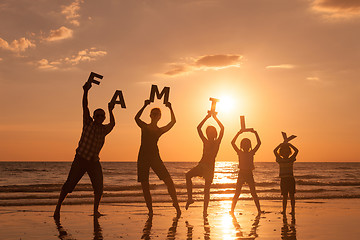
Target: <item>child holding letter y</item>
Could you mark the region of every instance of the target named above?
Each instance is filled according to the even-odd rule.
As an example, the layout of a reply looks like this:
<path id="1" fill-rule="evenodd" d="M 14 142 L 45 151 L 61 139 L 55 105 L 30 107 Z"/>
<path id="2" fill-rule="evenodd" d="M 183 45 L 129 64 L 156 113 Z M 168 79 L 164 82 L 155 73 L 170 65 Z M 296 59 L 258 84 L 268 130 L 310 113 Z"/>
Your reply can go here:
<path id="1" fill-rule="evenodd" d="M 290 196 L 291 204 L 292 209 L 291 214 L 295 214 L 295 181 L 293 173 L 293 164 L 296 160 L 296 157 L 298 153 L 298 149 L 296 147 L 289 143 L 286 138 L 283 143 L 279 144 L 274 150 L 274 153 L 276 157 L 276 161 L 279 165 L 279 176 L 281 179 L 280 186 L 281 190 L 281 194 L 283 197 L 283 209 L 282 214 L 286 214 L 287 201 L 288 195 Z M 292 150 L 294 151 L 291 156 Z"/>
<path id="2" fill-rule="evenodd" d="M 188 198 L 185 209 L 187 210 L 190 204 L 194 203 L 194 200 L 192 198 L 192 183 L 191 178 L 196 176 L 200 176 L 205 179 L 204 196 L 204 203 L 203 216 L 207 216 L 207 210 L 210 198 L 210 187 L 213 180 L 214 175 L 215 159 L 218 152 L 221 141 L 223 137 L 224 131 L 224 127 L 217 117 L 215 112 L 209 112 L 207 116 L 203 119 L 197 127 L 198 133 L 203 143 L 203 154 L 201 159 L 197 166 L 196 166 L 186 173 L 186 182 L 187 188 Z M 213 126 L 208 126 L 206 129 L 206 138 L 201 130 L 203 124 L 212 116 L 218 124 L 220 128 L 220 133 L 217 138 L 217 129 Z"/>
<path id="3" fill-rule="evenodd" d="M 239 170 L 235 194 L 232 201 L 232 204 L 230 213 L 234 215 L 234 210 L 239 197 L 241 193 L 241 189 L 244 183 L 248 184 L 251 194 L 253 198 L 259 214 L 261 213 L 260 203 L 258 197 L 256 193 L 255 184 L 253 176 L 254 165 L 253 160 L 254 162 L 254 156 L 261 144 L 261 142 L 258 133 L 252 129 L 241 129 L 234 137 L 231 143 L 235 151 L 237 152 L 239 161 Z M 240 145 L 240 149 L 236 145 L 236 141 L 240 134 L 244 132 L 251 132 L 255 134 L 257 142 L 257 145 L 252 149 L 251 143 L 250 139 L 246 138 L 242 139 Z"/>

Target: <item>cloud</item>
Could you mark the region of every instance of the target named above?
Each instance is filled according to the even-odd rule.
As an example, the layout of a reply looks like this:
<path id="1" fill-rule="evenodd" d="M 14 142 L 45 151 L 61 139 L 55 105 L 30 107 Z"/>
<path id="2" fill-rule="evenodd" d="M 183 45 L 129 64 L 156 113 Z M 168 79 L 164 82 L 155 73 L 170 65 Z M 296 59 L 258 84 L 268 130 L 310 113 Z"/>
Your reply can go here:
<path id="1" fill-rule="evenodd" d="M 306 80 L 315 82 L 319 82 L 320 80 L 320 78 L 316 77 L 307 77 Z"/>
<path id="2" fill-rule="evenodd" d="M 23 52 L 27 49 L 31 47 L 35 47 L 36 45 L 30 41 L 30 40 L 23 37 L 17 40 L 13 40 L 10 44 L 5 40 L 1 38 L 0 39 L 0 48 L 17 53 Z"/>
<path id="3" fill-rule="evenodd" d="M 323 13 L 326 17 L 335 18 L 346 18 L 359 17 L 360 15 L 360 1 L 358 0 L 314 0 L 312 6 L 313 10 Z"/>
<path id="4" fill-rule="evenodd" d="M 89 49 L 85 49 L 80 51 L 76 54 L 75 54 L 70 57 L 63 58 L 55 60 L 50 62 L 46 59 L 42 59 L 33 63 L 34 64 L 40 69 L 53 69 L 51 70 L 58 69 L 64 67 L 68 67 L 68 65 L 76 65 L 81 63 L 82 62 L 87 62 L 94 61 L 101 57 L 106 56 L 107 52 L 102 50 L 98 50 L 95 48 L 91 48 Z"/>
<path id="5" fill-rule="evenodd" d="M 281 64 L 279 65 L 272 65 L 264 67 L 267 69 L 291 69 L 295 68 L 295 66 L 291 64 Z"/>
<path id="6" fill-rule="evenodd" d="M 97 48 L 90 48 L 92 49 L 87 49 L 79 51 L 77 54 L 70 57 L 64 59 L 65 62 L 70 64 L 75 65 L 79 64 L 80 62 L 87 61 L 93 61 L 97 59 L 99 57 L 105 56 L 107 53 L 106 51 L 98 50 L 95 49 Z"/>
<path id="7" fill-rule="evenodd" d="M 83 0 L 76 0 L 67 6 L 62 6 L 62 10 L 61 13 L 65 15 L 66 19 L 72 24 L 76 26 L 79 26 L 80 24 L 78 20 L 80 17 L 79 13 L 78 13 L 80 9 L 80 4 L 84 2 Z"/>
<path id="8" fill-rule="evenodd" d="M 50 63 L 49 62 L 47 59 L 42 59 L 38 61 L 37 62 L 38 68 L 41 69 L 56 69 L 58 68 L 54 65 Z"/>
<path id="9" fill-rule="evenodd" d="M 73 30 L 70 29 L 64 26 L 63 26 L 58 29 L 54 30 L 50 30 L 50 33 L 48 37 L 44 38 L 43 39 L 43 40 L 51 42 L 56 41 L 62 40 L 64 39 L 71 38 L 73 34 Z"/>
<path id="10" fill-rule="evenodd" d="M 240 55 L 220 54 L 218 55 L 207 55 L 199 57 L 195 59 L 191 59 L 183 62 L 170 64 L 170 69 L 163 74 L 170 76 L 174 76 L 199 70 L 217 70 L 232 67 L 240 67 L 242 58 L 244 58 Z"/>

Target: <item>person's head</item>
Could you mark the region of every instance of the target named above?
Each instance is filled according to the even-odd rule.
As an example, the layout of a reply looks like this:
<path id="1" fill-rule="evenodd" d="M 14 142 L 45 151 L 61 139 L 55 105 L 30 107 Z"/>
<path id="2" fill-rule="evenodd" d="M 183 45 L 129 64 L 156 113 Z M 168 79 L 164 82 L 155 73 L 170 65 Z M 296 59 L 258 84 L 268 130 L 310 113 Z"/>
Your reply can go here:
<path id="1" fill-rule="evenodd" d="M 248 152 L 250 151 L 252 147 L 250 139 L 246 138 L 243 138 L 240 143 L 240 150 L 241 148 L 244 152 Z"/>
<path id="2" fill-rule="evenodd" d="M 161 112 L 160 108 L 153 108 L 152 110 L 151 108 L 150 116 L 151 120 L 156 122 L 160 120 L 161 116 Z"/>
<path id="3" fill-rule="evenodd" d="M 93 114 L 93 118 L 95 123 L 98 124 L 102 124 L 104 121 L 106 117 L 105 116 L 105 111 L 103 109 L 99 108 L 95 110 Z"/>
<path id="4" fill-rule="evenodd" d="M 287 144 L 282 144 L 279 150 L 279 155 L 284 158 L 288 158 L 291 154 L 291 149 L 289 145 Z"/>
<path id="5" fill-rule="evenodd" d="M 208 140 L 212 140 L 216 139 L 217 135 L 217 131 L 215 127 L 213 126 L 208 126 L 206 129 L 206 133 Z"/>

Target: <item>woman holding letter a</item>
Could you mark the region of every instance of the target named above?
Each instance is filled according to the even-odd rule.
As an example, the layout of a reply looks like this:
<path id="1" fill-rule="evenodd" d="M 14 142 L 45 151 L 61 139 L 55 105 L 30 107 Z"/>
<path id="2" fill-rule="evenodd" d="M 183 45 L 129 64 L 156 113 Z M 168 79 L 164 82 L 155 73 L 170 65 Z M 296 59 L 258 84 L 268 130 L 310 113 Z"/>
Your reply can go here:
<path id="1" fill-rule="evenodd" d="M 153 108 L 150 113 L 151 122 L 148 124 L 142 121 L 140 118 L 145 108 L 150 104 L 150 100 L 145 100 L 144 105 L 135 116 L 135 120 L 137 124 L 141 129 L 141 144 L 139 152 L 137 165 L 138 177 L 138 182 L 141 182 L 144 198 L 149 212 L 149 216 L 153 216 L 152 201 L 149 186 L 149 172 L 150 166 L 160 179 L 164 181 L 168 189 L 169 194 L 172 198 L 173 204 L 177 212 L 177 217 L 180 217 L 181 213 L 176 194 L 175 186 L 169 173 L 160 157 L 157 143 L 161 135 L 170 130 L 174 125 L 176 121 L 174 113 L 170 101 L 165 104 L 170 110 L 171 116 L 171 121 L 166 126 L 158 128 L 157 124 L 161 117 L 161 110 L 158 108 Z"/>

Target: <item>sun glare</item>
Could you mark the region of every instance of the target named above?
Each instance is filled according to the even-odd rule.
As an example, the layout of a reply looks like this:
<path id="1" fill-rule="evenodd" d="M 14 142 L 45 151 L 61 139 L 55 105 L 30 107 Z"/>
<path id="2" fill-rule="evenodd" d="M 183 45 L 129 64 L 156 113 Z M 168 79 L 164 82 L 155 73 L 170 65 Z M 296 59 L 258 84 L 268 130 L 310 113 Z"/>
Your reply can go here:
<path id="1" fill-rule="evenodd" d="M 223 95 L 218 98 L 219 99 L 219 103 L 218 101 L 216 109 L 218 112 L 229 113 L 230 113 L 235 109 L 236 105 L 236 99 L 229 95 Z"/>

